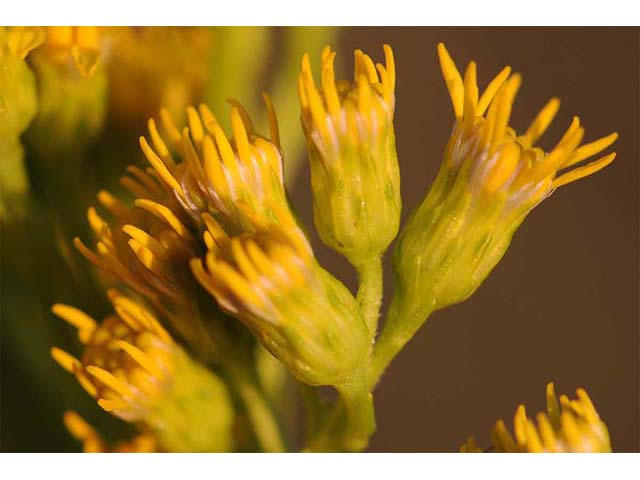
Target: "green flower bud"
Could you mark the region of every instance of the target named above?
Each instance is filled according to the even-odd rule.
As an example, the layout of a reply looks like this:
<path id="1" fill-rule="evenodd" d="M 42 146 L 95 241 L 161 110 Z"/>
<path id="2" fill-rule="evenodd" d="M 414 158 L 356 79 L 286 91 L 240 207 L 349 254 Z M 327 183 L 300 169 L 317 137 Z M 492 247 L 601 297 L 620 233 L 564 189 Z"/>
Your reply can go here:
<path id="1" fill-rule="evenodd" d="M 197 279 L 216 299 L 221 307 L 243 322 L 272 354 L 283 362 L 299 380 L 312 385 L 339 385 L 350 382 L 354 372 L 360 368 L 367 357 L 369 349 L 368 331 L 352 295 L 341 283 L 317 264 L 300 230 L 286 232 L 276 228 L 229 239 L 210 216 L 208 223 L 211 235 L 219 243 L 211 246 L 206 258 L 206 271 L 200 258 L 192 260 L 192 269 Z"/>
<path id="2" fill-rule="evenodd" d="M 315 224 L 324 243 L 342 254 L 353 264 L 358 266 L 383 253 L 397 234 L 401 208 L 399 171 L 395 143 L 393 120 L 395 101 L 395 67 L 391 48 L 385 44 L 386 67 L 378 63 L 377 70 L 370 57 L 359 50 L 355 50 L 355 78 L 353 84 L 346 80 L 335 82 L 334 67 L 335 53 L 328 46 L 322 53 L 322 89 L 316 88 L 312 75 L 308 55 L 303 56 L 302 71 L 299 77 L 299 92 L 302 108 L 302 123 L 307 139 L 310 160 Z"/>

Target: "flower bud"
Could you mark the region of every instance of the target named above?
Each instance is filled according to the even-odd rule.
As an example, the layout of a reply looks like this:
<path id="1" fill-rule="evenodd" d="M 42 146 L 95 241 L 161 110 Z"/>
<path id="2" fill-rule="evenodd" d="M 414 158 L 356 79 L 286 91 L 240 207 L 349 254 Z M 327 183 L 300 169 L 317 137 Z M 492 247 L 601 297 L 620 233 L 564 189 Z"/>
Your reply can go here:
<path id="1" fill-rule="evenodd" d="M 152 314 L 136 302 L 115 291 L 110 291 L 110 297 L 116 312 L 99 324 L 90 317 L 75 308 L 59 304 L 53 306 L 54 313 L 76 327 L 84 349 L 82 356 L 78 359 L 55 347 L 51 351 L 53 358 L 64 368 L 75 375 L 81 385 L 98 403 L 104 410 L 126 421 L 142 425 L 151 430 L 161 446 L 168 451 L 227 451 L 231 449 L 231 431 L 233 420 L 233 409 L 227 386 L 214 373 L 196 362 L 176 344 Z"/>
<path id="2" fill-rule="evenodd" d="M 268 110 L 271 139 L 267 140 L 256 132 L 249 115 L 239 103 L 232 101 L 231 118 L 233 138 L 227 136 L 209 108 L 202 103 L 198 111 L 192 107 L 187 108 L 188 127 L 179 130 L 166 110 L 160 111 L 160 120 L 166 141 L 160 133 L 154 120 L 149 121 L 150 144 L 144 137 L 140 138 L 141 147 L 155 174 L 170 190 L 183 208 L 197 225 L 204 227 L 202 214 L 207 213 L 216 217 L 227 232 L 233 235 L 254 231 L 270 224 L 289 226 L 296 223 L 289 207 L 284 188 L 277 118 L 270 99 L 265 93 L 264 98 Z M 180 162 L 175 162 L 172 150 L 182 157 Z"/>
<path id="3" fill-rule="evenodd" d="M 334 71 L 335 53 L 328 47 L 323 51 L 321 88 L 317 88 L 313 79 L 308 55 L 304 56 L 299 81 L 299 93 L 302 109 L 302 123 L 307 139 L 310 161 L 315 225 L 324 243 L 344 255 L 353 265 L 359 265 L 371 258 L 382 254 L 397 234 L 401 207 L 399 173 L 393 122 L 395 102 L 395 67 L 391 48 L 385 44 L 386 67 L 381 64 L 374 65 L 370 57 L 359 50 L 355 50 L 355 74 L 353 83 L 343 80 L 336 82 Z"/>
<path id="4" fill-rule="evenodd" d="M 217 300 L 221 307 L 243 322 L 272 354 L 283 362 L 297 379 L 312 385 L 338 385 L 349 381 L 350 377 L 363 363 L 368 353 L 369 345 L 367 329 L 352 295 L 341 283 L 317 264 L 306 241 L 299 233 L 283 231 L 275 227 L 268 230 L 229 239 L 211 217 L 209 223 L 216 244 L 206 256 L 206 270 L 201 259 L 194 259 L 191 265 L 196 278 Z"/>

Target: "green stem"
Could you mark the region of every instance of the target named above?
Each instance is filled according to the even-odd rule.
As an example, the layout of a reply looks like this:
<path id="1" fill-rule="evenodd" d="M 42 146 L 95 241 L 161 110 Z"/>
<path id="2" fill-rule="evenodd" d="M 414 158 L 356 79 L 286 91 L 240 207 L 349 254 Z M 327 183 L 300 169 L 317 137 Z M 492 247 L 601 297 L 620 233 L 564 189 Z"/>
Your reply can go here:
<path id="1" fill-rule="evenodd" d="M 346 451 L 356 452 L 363 451 L 368 446 L 370 437 L 375 432 L 375 415 L 372 395 L 366 387 L 364 380 L 362 383 L 338 386 L 336 387 L 341 396 L 341 400 L 343 405 L 346 419 L 346 423 L 341 444 Z"/>
<path id="2" fill-rule="evenodd" d="M 314 434 L 306 450 L 311 451 L 363 451 L 368 445 L 369 439 L 375 430 L 375 416 L 372 396 L 368 388 L 367 375 L 367 369 L 363 368 L 354 375 L 347 383 L 335 386 L 340 395 L 339 400 L 327 412 L 322 429 Z M 359 308 L 366 323 L 372 343 L 376 335 L 383 290 L 383 274 L 381 256 L 376 256 L 356 266 L 360 282 L 357 297 Z"/>
<path id="3" fill-rule="evenodd" d="M 402 295 L 394 295 L 385 323 L 385 327 L 376 342 L 373 353 L 373 357 L 367 375 L 369 390 L 373 390 L 388 366 L 395 357 L 413 337 L 417 331 L 424 323 L 434 309 L 434 302 L 422 302 L 418 305 L 408 305 Z"/>
<path id="4" fill-rule="evenodd" d="M 271 453 L 278 452 L 284 452 L 285 448 L 277 421 L 271 408 L 268 403 L 264 394 L 258 385 L 257 379 L 251 374 L 239 369 L 235 369 L 231 374 L 239 395 L 246 407 L 258 441 L 263 451 Z"/>
<path id="5" fill-rule="evenodd" d="M 381 257 L 377 256 L 356 267 L 358 274 L 360 283 L 356 298 L 362 314 L 373 340 L 377 330 L 379 315 L 383 292 L 383 273 Z"/>
<path id="6" fill-rule="evenodd" d="M 373 397 L 366 387 L 364 375 L 359 375 L 355 382 L 336 386 L 341 398 L 328 410 L 324 420 L 322 430 L 317 432 L 304 451 L 321 452 L 347 451 L 356 452 L 364 450 L 368 445 L 369 439 L 375 430 L 375 417 L 373 401 Z"/>

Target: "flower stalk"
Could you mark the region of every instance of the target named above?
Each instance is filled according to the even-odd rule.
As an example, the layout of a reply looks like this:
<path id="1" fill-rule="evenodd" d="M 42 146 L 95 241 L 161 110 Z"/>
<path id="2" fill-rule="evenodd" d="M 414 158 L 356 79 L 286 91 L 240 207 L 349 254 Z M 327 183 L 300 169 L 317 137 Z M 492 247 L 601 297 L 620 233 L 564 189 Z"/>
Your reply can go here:
<path id="1" fill-rule="evenodd" d="M 372 341 L 376 336 L 383 292 L 383 271 L 381 258 L 377 256 L 357 267 L 359 281 L 359 285 L 356 298 L 360 311 L 369 331 Z"/>

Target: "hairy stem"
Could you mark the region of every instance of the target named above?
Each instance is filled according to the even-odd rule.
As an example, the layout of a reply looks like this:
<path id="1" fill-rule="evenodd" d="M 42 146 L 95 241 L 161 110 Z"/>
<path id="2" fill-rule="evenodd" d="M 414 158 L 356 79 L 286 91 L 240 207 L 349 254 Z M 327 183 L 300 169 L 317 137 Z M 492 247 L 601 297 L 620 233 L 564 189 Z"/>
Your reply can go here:
<path id="1" fill-rule="evenodd" d="M 340 396 L 331 408 L 327 410 L 322 423 L 322 429 L 316 432 L 305 450 L 316 452 L 329 452 L 344 451 L 357 452 L 366 449 L 369 443 L 369 439 L 375 430 L 375 417 L 373 401 L 373 397 L 366 387 L 365 371 L 361 371 L 353 378 L 351 382 L 335 386 Z"/>
<path id="2" fill-rule="evenodd" d="M 375 432 L 375 415 L 372 395 L 366 387 L 366 382 L 362 381 L 355 384 L 343 385 L 337 387 L 344 409 L 346 423 L 341 442 L 342 448 L 347 451 L 356 452 L 363 451 L 368 446 L 370 437 Z"/>
<path id="3" fill-rule="evenodd" d="M 373 357 L 369 367 L 367 377 L 369 390 L 373 391 L 389 364 L 402 349 L 413 337 L 417 331 L 424 323 L 434 309 L 433 302 L 422 302 L 418 305 L 408 305 L 401 295 L 394 295 L 385 323 L 385 327 L 378 338 L 374 347 Z"/>
<path id="4" fill-rule="evenodd" d="M 374 338 L 377 330 L 379 315 L 383 292 L 383 273 L 381 257 L 377 256 L 357 267 L 358 275 L 360 283 L 357 294 L 357 300 L 359 307 L 370 333 L 372 339 Z"/>

